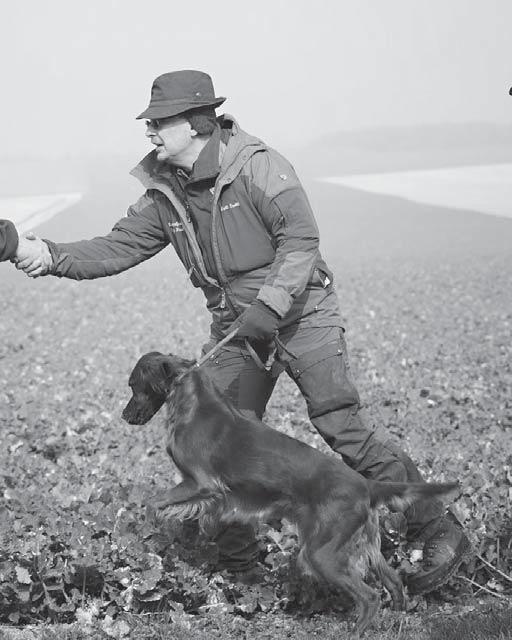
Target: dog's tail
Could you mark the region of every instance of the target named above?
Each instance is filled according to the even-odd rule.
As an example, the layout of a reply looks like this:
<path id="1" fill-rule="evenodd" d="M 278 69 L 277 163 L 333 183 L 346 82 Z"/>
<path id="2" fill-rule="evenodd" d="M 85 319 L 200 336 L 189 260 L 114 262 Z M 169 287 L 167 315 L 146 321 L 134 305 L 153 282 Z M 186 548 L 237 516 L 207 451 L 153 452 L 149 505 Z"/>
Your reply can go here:
<path id="1" fill-rule="evenodd" d="M 403 511 L 417 500 L 425 498 L 430 498 L 447 494 L 453 492 L 459 488 L 459 483 L 422 483 L 420 482 L 408 483 L 382 482 L 367 480 L 370 494 L 370 501 L 372 508 L 385 503 L 394 510 Z"/>

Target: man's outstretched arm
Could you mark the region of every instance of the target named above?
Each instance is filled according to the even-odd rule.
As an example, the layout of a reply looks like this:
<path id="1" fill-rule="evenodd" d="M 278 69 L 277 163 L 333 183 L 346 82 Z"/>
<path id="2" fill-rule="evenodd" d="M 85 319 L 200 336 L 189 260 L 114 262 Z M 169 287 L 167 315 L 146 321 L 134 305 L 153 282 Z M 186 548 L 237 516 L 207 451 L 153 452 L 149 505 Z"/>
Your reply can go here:
<path id="1" fill-rule="evenodd" d="M 69 243 L 56 243 L 38 238 L 27 240 L 17 257 L 17 268 L 21 269 L 31 277 L 49 274 L 78 280 L 98 278 L 116 274 L 128 269 L 158 253 L 169 241 L 162 222 L 163 211 L 153 195 L 146 193 L 138 202 L 130 207 L 127 216 L 118 221 L 110 233 L 105 236 Z"/>

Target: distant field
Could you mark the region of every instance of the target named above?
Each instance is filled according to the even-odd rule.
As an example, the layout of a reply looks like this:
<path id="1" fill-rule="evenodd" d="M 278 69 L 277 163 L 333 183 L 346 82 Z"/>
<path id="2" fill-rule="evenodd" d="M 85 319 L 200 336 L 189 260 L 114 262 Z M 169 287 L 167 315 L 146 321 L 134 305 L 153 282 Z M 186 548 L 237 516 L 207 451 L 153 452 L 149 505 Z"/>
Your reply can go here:
<path id="1" fill-rule="evenodd" d="M 465 209 L 487 214 L 512 217 L 512 164 L 498 164 L 494 165 L 452 167 L 439 169 L 421 170 L 327 177 L 323 181 L 373 193 L 404 198 L 416 202 L 447 208 Z"/>
<path id="2" fill-rule="evenodd" d="M 11 220 L 16 226 L 19 232 L 23 233 L 35 229 L 41 224 L 80 201 L 82 194 L 78 193 L 65 193 L 61 194 L 57 194 L 34 196 L 20 196 L 0 197 L 0 218 L 6 218 Z"/>

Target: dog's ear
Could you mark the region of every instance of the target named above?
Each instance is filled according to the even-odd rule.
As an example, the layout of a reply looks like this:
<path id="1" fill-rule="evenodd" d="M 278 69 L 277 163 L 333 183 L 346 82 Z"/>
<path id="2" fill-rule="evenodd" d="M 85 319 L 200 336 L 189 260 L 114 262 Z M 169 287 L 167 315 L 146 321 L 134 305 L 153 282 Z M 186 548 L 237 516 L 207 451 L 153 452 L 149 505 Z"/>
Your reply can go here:
<path id="1" fill-rule="evenodd" d="M 130 376 L 129 384 L 133 389 L 137 389 L 141 391 L 145 389 L 149 392 L 156 398 L 161 398 L 162 402 L 169 393 L 176 376 L 185 371 L 193 366 L 194 362 L 182 358 L 171 354 L 166 355 L 159 352 L 149 352 L 140 358 Z"/>
<path id="2" fill-rule="evenodd" d="M 172 383 L 178 372 L 172 357 L 156 352 L 148 363 L 148 368 L 146 374 L 146 378 L 152 391 L 159 396 L 167 396 L 170 390 Z"/>
<path id="3" fill-rule="evenodd" d="M 167 396 L 177 376 L 192 368 L 196 360 L 189 360 L 172 354 L 162 355 L 160 353 L 160 357 L 155 361 L 155 365 L 158 367 L 158 371 L 152 379 L 156 385 L 151 387 L 155 393 L 163 394 Z"/>

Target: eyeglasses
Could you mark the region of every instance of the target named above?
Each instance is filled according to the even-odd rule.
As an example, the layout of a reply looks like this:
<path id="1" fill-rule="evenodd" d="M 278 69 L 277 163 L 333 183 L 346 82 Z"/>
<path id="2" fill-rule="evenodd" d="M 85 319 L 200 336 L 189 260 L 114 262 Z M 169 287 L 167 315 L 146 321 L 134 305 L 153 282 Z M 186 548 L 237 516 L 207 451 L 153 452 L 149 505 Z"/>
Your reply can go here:
<path id="1" fill-rule="evenodd" d="M 156 130 L 160 128 L 162 119 L 149 119 L 151 120 L 146 120 L 145 123 L 146 127 L 149 128 Z"/>
<path id="2" fill-rule="evenodd" d="M 158 130 L 166 124 L 170 124 L 174 120 L 178 119 L 174 116 L 169 116 L 169 117 L 150 119 L 145 121 L 146 127 L 154 130 Z"/>

